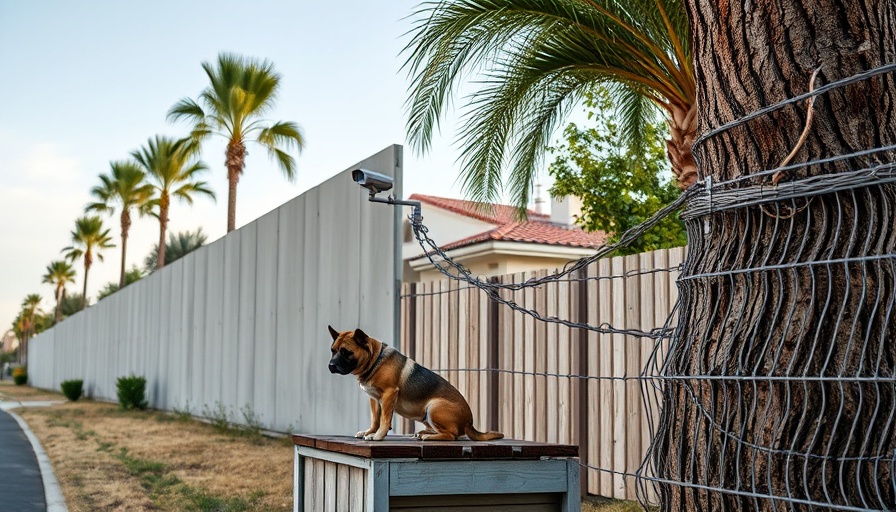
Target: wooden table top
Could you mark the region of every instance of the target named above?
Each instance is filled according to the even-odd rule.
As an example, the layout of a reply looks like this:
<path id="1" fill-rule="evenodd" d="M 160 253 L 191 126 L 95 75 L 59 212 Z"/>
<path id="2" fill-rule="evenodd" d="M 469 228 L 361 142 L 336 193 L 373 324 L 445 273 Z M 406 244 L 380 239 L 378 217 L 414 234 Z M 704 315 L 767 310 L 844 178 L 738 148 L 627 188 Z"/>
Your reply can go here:
<path id="1" fill-rule="evenodd" d="M 578 446 L 572 445 L 541 443 L 509 439 L 490 441 L 419 441 L 410 436 L 390 435 L 379 441 L 367 441 L 349 436 L 303 435 L 292 435 L 294 445 L 314 448 L 372 459 L 392 458 L 439 459 L 463 459 L 478 460 L 501 459 L 535 459 L 543 457 L 578 457 Z"/>

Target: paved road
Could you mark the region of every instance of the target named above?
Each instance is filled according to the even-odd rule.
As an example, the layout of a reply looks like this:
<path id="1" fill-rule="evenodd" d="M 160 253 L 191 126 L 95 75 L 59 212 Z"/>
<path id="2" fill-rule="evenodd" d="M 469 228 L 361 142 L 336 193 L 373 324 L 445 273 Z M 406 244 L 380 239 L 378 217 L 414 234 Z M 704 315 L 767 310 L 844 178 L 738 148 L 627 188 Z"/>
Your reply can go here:
<path id="1" fill-rule="evenodd" d="M 44 488 L 40 470 L 36 456 L 28 439 L 14 418 L 5 411 L 0 410 L 0 512 L 43 512 L 47 510 Z"/>

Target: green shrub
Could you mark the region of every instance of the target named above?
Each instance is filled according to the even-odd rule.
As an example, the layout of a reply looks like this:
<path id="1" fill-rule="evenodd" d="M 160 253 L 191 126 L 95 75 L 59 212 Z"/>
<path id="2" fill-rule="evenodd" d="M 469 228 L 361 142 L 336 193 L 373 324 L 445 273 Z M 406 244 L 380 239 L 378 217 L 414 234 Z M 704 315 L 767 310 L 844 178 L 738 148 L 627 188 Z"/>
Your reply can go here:
<path id="1" fill-rule="evenodd" d="M 83 394 L 83 380 L 66 380 L 61 383 L 61 388 L 62 392 L 66 397 L 69 400 L 73 402 L 77 401 Z"/>
<path id="2" fill-rule="evenodd" d="M 27 372 L 26 368 L 23 366 L 19 366 L 14 369 L 12 373 L 15 385 L 22 385 L 26 384 L 28 379 Z"/>
<path id="3" fill-rule="evenodd" d="M 117 394 L 119 403 L 122 409 L 133 409 L 131 408 L 145 409 L 148 404 L 145 397 L 146 391 L 146 379 L 143 377 L 132 376 L 128 377 L 119 377 L 117 380 Z"/>

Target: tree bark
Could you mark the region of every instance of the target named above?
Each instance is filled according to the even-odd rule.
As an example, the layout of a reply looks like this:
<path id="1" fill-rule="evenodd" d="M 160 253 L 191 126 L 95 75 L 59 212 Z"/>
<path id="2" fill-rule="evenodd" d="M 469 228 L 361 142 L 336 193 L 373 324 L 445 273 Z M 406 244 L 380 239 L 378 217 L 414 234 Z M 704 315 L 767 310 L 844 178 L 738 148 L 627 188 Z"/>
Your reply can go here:
<path id="1" fill-rule="evenodd" d="M 663 412 L 651 456 L 660 481 L 662 510 L 777 510 L 896 509 L 896 381 L 892 380 L 896 367 L 896 187 L 871 184 L 860 188 L 758 206 L 735 207 L 686 221 L 690 250 L 679 284 L 681 302 L 679 321 L 663 370 L 665 386 Z M 812 72 L 821 65 L 816 87 L 896 61 L 896 0 L 755 0 L 749 1 L 687 0 L 695 59 L 698 133 L 703 133 L 762 108 L 809 91 Z M 728 130 L 695 147 L 700 176 L 710 176 L 720 189 L 761 185 L 774 188 L 768 173 L 745 180 L 723 182 L 775 168 L 798 145 L 795 162 L 808 162 L 896 143 L 896 83 L 892 72 L 824 93 L 814 101 L 813 121 L 804 144 L 798 144 L 807 120 L 806 102 L 794 104 Z M 893 151 L 800 168 L 784 175 L 784 181 L 865 168 L 896 161 Z"/>
<path id="2" fill-rule="evenodd" d="M 163 268 L 165 264 L 166 242 L 166 234 L 168 219 L 168 212 L 170 204 L 170 199 L 167 190 L 163 190 L 160 195 L 159 210 L 160 233 L 158 247 L 156 268 L 159 269 Z"/>
<path id="3" fill-rule="evenodd" d="M 120 220 L 122 245 L 122 252 L 120 273 L 119 290 L 125 286 L 126 266 L 126 258 L 128 234 L 131 223 L 129 212 L 127 208 L 123 208 L 121 214 Z"/>
<path id="4" fill-rule="evenodd" d="M 228 181 L 229 185 L 228 208 L 227 231 L 229 233 L 235 229 L 235 210 L 237 189 L 237 185 L 245 165 L 245 157 L 247 153 L 245 146 L 241 141 L 235 141 L 231 140 L 228 144 L 226 151 L 226 159 L 225 163 L 228 170 Z"/>
<path id="5" fill-rule="evenodd" d="M 87 283 L 89 270 L 92 264 L 92 256 L 89 248 L 85 251 L 84 260 L 84 278 L 82 294 L 81 301 L 81 308 L 82 310 L 86 308 L 87 300 Z"/>
<path id="6" fill-rule="evenodd" d="M 61 319 L 61 301 L 63 297 L 64 289 L 63 284 L 59 283 L 56 288 L 56 298 L 57 304 L 56 302 L 55 317 L 55 323 L 58 323 Z"/>

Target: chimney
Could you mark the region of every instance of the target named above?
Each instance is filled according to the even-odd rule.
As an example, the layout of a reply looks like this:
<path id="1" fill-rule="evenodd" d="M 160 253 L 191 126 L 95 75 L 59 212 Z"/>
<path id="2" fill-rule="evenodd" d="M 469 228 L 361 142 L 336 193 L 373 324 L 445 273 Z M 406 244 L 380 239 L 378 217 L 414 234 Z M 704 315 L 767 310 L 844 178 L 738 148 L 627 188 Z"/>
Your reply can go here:
<path id="1" fill-rule="evenodd" d="M 576 196 L 568 196 L 559 200 L 555 198 L 551 197 L 551 222 L 557 224 L 569 226 L 574 226 L 577 217 L 581 215 L 582 202 L 580 198 Z"/>

